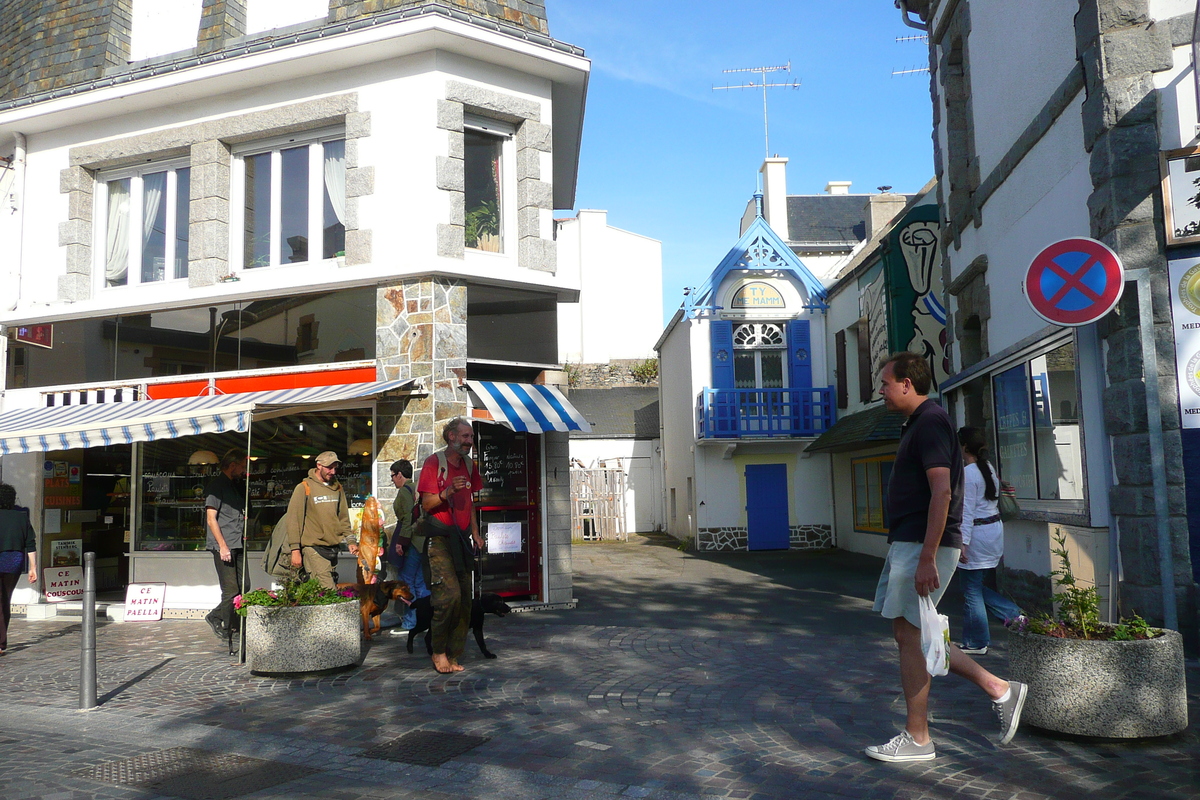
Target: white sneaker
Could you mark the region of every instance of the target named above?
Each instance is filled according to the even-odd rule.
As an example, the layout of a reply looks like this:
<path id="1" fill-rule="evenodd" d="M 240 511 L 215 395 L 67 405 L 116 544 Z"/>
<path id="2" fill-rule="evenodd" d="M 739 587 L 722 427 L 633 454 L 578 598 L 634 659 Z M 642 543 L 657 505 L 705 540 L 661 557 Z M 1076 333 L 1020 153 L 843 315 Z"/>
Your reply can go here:
<path id="1" fill-rule="evenodd" d="M 903 762 L 933 760 L 936 756 L 934 743 L 931 741 L 923 745 L 918 745 L 907 731 L 904 731 L 885 744 L 876 746 L 868 746 L 864 752 L 870 758 L 887 762 Z"/>
<path id="2" fill-rule="evenodd" d="M 968 655 L 987 655 L 989 650 L 988 646 L 976 648 L 967 647 L 965 644 L 958 644 L 960 651 Z"/>

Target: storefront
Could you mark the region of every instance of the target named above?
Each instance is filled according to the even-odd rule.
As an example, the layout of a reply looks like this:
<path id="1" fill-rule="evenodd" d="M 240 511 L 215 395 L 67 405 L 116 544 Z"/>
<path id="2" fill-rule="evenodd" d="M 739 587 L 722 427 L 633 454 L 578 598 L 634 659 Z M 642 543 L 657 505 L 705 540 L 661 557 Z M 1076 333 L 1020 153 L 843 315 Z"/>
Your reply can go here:
<path id="1" fill-rule="evenodd" d="M 97 553 L 97 588 L 116 601 L 128 583 L 166 582 L 166 608 L 176 616 L 211 607 L 218 597 L 210 556 L 205 550 L 204 500 L 206 484 L 217 475 L 220 455 L 235 447 L 249 452 L 247 542 L 249 553 L 262 552 L 297 483 L 307 475 L 316 454 L 331 449 L 344 459 L 339 476 L 347 493 L 353 527 L 358 528 L 367 497 L 386 491 L 385 434 L 379 430 L 377 405 L 426 395 L 422 385 L 409 381 L 372 382 L 17 410 L 0 415 L 0 452 L 5 456 L 6 474 L 41 462 L 40 479 L 20 497 L 41 520 L 40 554 L 47 567 L 78 566 L 83 552 Z M 544 431 L 582 429 L 588 425 L 554 388 L 472 381 L 471 397 L 476 406 L 476 457 L 485 485 L 478 497 L 481 533 L 486 540 L 482 588 L 518 601 L 545 602 L 547 582 L 543 538 L 546 522 L 543 498 Z M 137 397 L 152 397 L 208 388 L 202 383 L 140 386 Z M 255 555 L 247 558 L 252 586 L 270 583 Z M 513 401 L 497 404 L 491 394 L 513 393 Z"/>

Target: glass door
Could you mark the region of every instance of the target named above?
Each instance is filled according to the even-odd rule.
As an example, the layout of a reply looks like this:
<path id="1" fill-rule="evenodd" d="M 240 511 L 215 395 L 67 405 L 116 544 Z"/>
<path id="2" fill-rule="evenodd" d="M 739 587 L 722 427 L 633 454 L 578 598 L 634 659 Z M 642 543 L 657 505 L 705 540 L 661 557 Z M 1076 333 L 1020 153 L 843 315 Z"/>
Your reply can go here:
<path id="1" fill-rule="evenodd" d="M 514 432 L 500 425 L 476 423 L 477 461 L 483 483 L 477 504 L 480 531 L 485 543 L 482 570 L 482 591 L 495 593 L 505 597 L 539 600 L 541 591 L 540 471 L 540 457 L 537 437 L 531 434 Z"/>

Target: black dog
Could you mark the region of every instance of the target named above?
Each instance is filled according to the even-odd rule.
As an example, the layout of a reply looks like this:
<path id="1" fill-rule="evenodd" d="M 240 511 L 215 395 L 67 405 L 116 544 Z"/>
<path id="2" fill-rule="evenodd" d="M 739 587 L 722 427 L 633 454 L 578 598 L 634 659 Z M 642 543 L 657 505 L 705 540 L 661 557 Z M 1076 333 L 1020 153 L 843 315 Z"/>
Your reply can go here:
<path id="1" fill-rule="evenodd" d="M 488 650 L 484 641 L 483 630 L 485 614 L 490 613 L 502 617 L 510 613 L 510 607 L 496 594 L 487 593 L 472 601 L 470 625 L 478 645 L 485 658 L 492 659 L 498 656 Z M 432 619 L 431 598 L 427 596 L 412 602 L 411 608 L 416 611 L 416 625 L 409 633 L 407 640 L 407 651 L 411 654 L 414 650 L 414 639 L 418 633 L 426 632 L 424 639 L 428 654 L 433 655 L 430 627 Z"/>

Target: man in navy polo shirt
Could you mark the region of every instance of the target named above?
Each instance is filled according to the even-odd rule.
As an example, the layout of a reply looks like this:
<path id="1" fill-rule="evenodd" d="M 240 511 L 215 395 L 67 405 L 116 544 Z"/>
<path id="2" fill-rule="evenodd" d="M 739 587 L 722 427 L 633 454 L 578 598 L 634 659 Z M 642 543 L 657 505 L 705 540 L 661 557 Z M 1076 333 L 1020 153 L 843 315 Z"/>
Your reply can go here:
<path id="1" fill-rule="evenodd" d="M 877 589 L 874 610 L 891 620 L 899 652 L 901 683 L 907 707 L 906 729 L 886 744 L 866 747 L 866 756 L 891 763 L 934 759 L 936 750 L 929 734 L 927 713 L 930 680 L 920 642 L 919 597 L 929 596 L 936 605 L 949 582 L 959 558 L 963 484 L 963 458 L 955 430 L 945 410 L 928 396 L 932 383 L 931 369 L 923 356 L 903 351 L 888 358 L 880 371 L 881 391 L 886 407 L 907 414 L 890 479 L 886 504 L 890 522 L 889 549 Z M 1001 727 L 1000 744 L 1009 743 L 1017 728 L 1027 689 L 1023 683 L 1004 681 L 987 671 L 951 644 L 950 671 L 975 683 L 990 696 Z"/>

